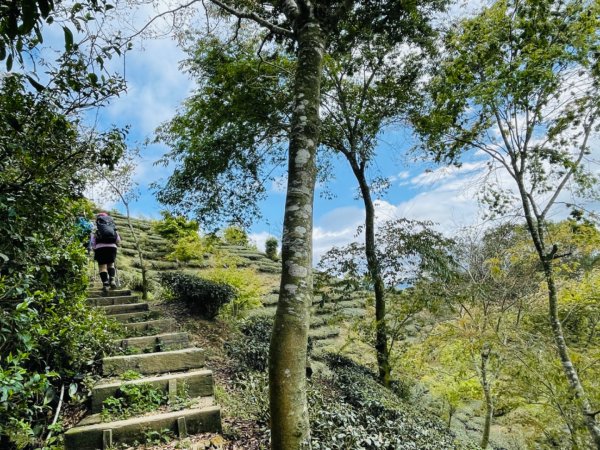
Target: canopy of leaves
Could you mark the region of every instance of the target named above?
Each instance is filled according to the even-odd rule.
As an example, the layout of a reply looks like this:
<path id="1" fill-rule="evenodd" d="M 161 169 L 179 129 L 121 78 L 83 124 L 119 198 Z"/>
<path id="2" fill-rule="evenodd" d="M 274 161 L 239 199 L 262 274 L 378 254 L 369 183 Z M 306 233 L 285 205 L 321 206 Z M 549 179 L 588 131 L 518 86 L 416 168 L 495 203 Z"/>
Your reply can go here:
<path id="1" fill-rule="evenodd" d="M 289 124 L 290 100 L 289 80 L 282 74 L 290 62 L 275 54 L 264 64 L 252 52 L 255 43 L 250 42 L 228 45 L 215 39 L 198 42 L 186 65 L 200 85 L 195 94 L 185 102 L 184 111 L 159 129 L 156 139 L 169 145 L 171 149 L 161 161 L 166 164 L 175 161 L 176 167 L 167 184 L 158 189 L 157 198 L 163 203 L 184 211 L 192 211 L 206 226 L 222 221 L 248 223 L 249 217 L 260 215 L 255 203 L 265 195 L 265 184 L 273 167 L 281 165 L 285 160 L 285 149 L 283 145 Z"/>
<path id="2" fill-rule="evenodd" d="M 385 222 L 376 230 L 376 250 L 382 276 L 387 287 L 392 289 L 412 284 L 421 277 L 431 277 L 442 279 L 452 276 L 454 264 L 450 251 L 453 242 L 434 230 L 433 223 L 403 219 L 397 219 Z M 319 268 L 325 270 L 330 276 L 354 280 L 369 280 L 369 271 L 367 267 L 364 248 L 364 244 L 352 243 L 339 249 L 335 247 L 324 255 L 319 263 Z"/>
<path id="3" fill-rule="evenodd" d="M 168 211 L 161 211 L 162 219 L 153 223 L 152 228 L 156 232 L 161 236 L 173 242 L 177 241 L 178 239 L 193 235 L 198 235 L 199 229 L 199 223 L 193 220 L 188 220 L 183 216 L 174 215 Z"/>
<path id="4" fill-rule="evenodd" d="M 38 45 L 43 43 L 43 29 L 45 25 L 51 25 L 56 21 L 63 29 L 64 34 L 65 50 L 68 52 L 75 49 L 77 45 L 74 41 L 74 36 L 69 24 L 78 31 L 82 31 L 87 23 L 95 19 L 95 15 L 101 15 L 115 7 L 104 0 L 84 0 L 70 3 L 63 0 L 5 0 L 0 5 L 0 61 L 6 60 L 6 68 L 10 72 L 16 59 L 23 64 L 23 54 L 31 51 Z"/>
<path id="5" fill-rule="evenodd" d="M 529 185 L 529 194 L 546 193 L 555 189 L 564 178 L 573 172 L 574 179 L 585 191 L 593 186 L 594 180 L 579 163 L 584 154 L 589 152 L 587 138 L 598 122 L 600 76 L 599 53 L 600 5 L 593 1 L 524 1 L 502 0 L 496 2 L 476 17 L 462 21 L 452 28 L 445 40 L 446 52 L 435 68 L 429 88 L 428 103 L 415 120 L 417 130 L 424 139 L 421 147 L 439 160 L 456 161 L 464 150 L 478 150 L 486 153 L 513 176 L 522 176 Z"/>

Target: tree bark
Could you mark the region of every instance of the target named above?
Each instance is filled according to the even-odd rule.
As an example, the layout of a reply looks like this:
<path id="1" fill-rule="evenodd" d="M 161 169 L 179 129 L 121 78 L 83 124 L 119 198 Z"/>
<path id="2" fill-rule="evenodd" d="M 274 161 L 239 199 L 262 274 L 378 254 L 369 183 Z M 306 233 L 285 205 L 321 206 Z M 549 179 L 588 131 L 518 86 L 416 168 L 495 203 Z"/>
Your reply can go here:
<path id="1" fill-rule="evenodd" d="M 544 240 L 542 224 L 543 217 L 534 214 L 532 207 L 529 203 L 521 171 L 515 170 L 517 183 L 522 203 L 528 230 L 531 236 L 544 271 L 548 291 L 549 311 L 549 318 L 554 340 L 564 373 L 571 391 L 575 398 L 595 447 L 600 450 L 600 427 L 597 421 L 588 396 L 569 355 L 561 322 L 558 313 L 558 298 L 553 269 L 553 260 L 556 248 L 548 253 Z M 515 169 L 517 164 L 512 164 Z"/>
<path id="2" fill-rule="evenodd" d="M 320 26 L 314 21 L 309 20 L 297 27 L 298 57 L 294 88 L 295 102 L 292 118 L 289 149 L 288 182 L 282 241 L 282 272 L 279 297 L 270 347 L 269 373 L 271 424 L 271 449 L 276 450 L 310 449 L 310 433 L 306 392 L 306 365 L 310 307 L 312 303 L 313 290 L 312 281 L 312 251 L 313 203 L 316 174 L 316 150 L 319 139 L 320 123 L 319 119 L 320 87 L 324 46 L 324 38 Z"/>
<path id="3" fill-rule="evenodd" d="M 489 443 L 489 440 L 494 407 L 493 402 L 493 398 L 491 394 L 491 386 L 488 377 L 487 367 L 490 355 L 490 349 L 486 346 L 481 352 L 480 379 L 485 401 L 486 408 L 486 412 L 484 426 L 481 443 L 481 448 L 486 449 Z"/>
<path id="4" fill-rule="evenodd" d="M 571 390 L 575 395 L 584 419 L 585 424 L 596 448 L 600 450 L 600 429 L 590 402 L 583 386 L 579 378 L 577 370 L 571 361 L 558 312 L 558 299 L 552 264 L 547 258 L 543 262 L 544 271 L 548 288 L 549 308 L 549 314 L 554 340 L 556 345 L 563 370 Z"/>
<path id="5" fill-rule="evenodd" d="M 357 165 L 355 161 L 351 161 L 352 168 L 359 184 L 365 208 L 365 251 L 369 273 L 373 282 L 375 298 L 376 332 L 376 342 L 375 346 L 377 355 L 379 380 L 384 386 L 389 387 L 391 379 L 391 369 L 389 361 L 388 333 L 386 323 L 386 313 L 385 290 L 379 263 L 376 252 L 375 233 L 375 210 L 369 186 L 363 170 Z"/>

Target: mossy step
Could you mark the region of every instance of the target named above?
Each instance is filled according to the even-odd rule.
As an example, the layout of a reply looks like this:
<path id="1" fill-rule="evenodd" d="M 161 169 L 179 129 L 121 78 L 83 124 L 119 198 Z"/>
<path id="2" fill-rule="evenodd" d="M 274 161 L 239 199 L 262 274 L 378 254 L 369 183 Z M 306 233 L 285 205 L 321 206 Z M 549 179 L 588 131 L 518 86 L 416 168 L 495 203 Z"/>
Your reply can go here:
<path id="1" fill-rule="evenodd" d="M 153 319 L 155 319 L 158 317 L 151 317 L 158 314 L 148 311 L 140 311 L 136 312 L 117 314 L 111 314 L 109 317 L 116 320 L 121 323 L 136 322 L 142 322 Z"/>
<path id="2" fill-rule="evenodd" d="M 186 394 L 191 398 L 212 396 L 214 392 L 212 371 L 205 369 L 183 373 L 169 374 L 126 381 L 117 381 L 97 384 L 92 391 L 92 413 L 99 413 L 102 409 L 103 403 L 108 397 L 115 396 L 121 387 L 127 385 L 149 384 L 165 392 L 177 394 L 177 386 L 184 386 Z"/>
<path id="3" fill-rule="evenodd" d="M 65 450 L 106 450 L 122 444 L 130 444 L 136 441 L 143 441 L 149 431 L 163 432 L 167 429 L 182 438 L 189 434 L 193 434 L 209 432 L 221 432 L 221 422 L 220 409 L 217 405 L 208 407 L 196 408 L 106 423 L 72 428 L 65 433 Z"/>
<path id="4" fill-rule="evenodd" d="M 140 299 L 139 296 L 133 295 L 128 295 L 126 296 L 120 296 L 98 297 L 88 298 L 87 301 L 88 305 L 93 306 L 100 306 L 117 305 L 137 303 Z"/>
<path id="5" fill-rule="evenodd" d="M 216 405 L 213 395 L 204 397 L 189 398 L 188 404 L 187 408 L 192 407 L 196 409 L 199 408 L 204 408 Z M 109 423 L 104 419 L 103 421 L 102 413 L 98 413 L 94 414 L 90 414 L 80 421 L 77 425 L 79 427 L 104 423 Z M 148 416 L 158 414 L 160 410 L 160 414 L 183 410 L 186 406 L 176 406 L 176 408 L 171 408 L 169 404 L 159 410 L 157 410 L 153 413 L 149 412 L 145 414 L 134 416 L 140 418 L 144 416 Z"/>
<path id="6" fill-rule="evenodd" d="M 150 334 L 165 333 L 175 331 L 177 327 L 175 320 L 171 319 L 157 319 L 159 320 L 142 321 L 144 322 L 126 323 L 122 325 L 126 334 L 139 334 L 146 333 Z"/>
<path id="7" fill-rule="evenodd" d="M 116 346 L 122 349 L 126 349 L 133 348 L 143 350 L 161 351 L 159 349 L 173 345 L 180 344 L 186 345 L 189 344 L 189 335 L 185 332 L 176 332 L 174 333 L 167 333 L 149 336 L 133 337 L 114 341 Z"/>
<path id="8" fill-rule="evenodd" d="M 130 313 L 141 312 L 145 312 L 149 310 L 149 303 L 131 303 L 129 304 L 121 304 L 101 306 L 99 308 L 103 310 L 107 315 L 116 315 Z"/>
<path id="9" fill-rule="evenodd" d="M 127 296 L 131 295 L 131 290 L 127 289 L 122 289 L 110 290 L 106 293 L 103 293 L 101 289 L 94 289 L 88 291 L 88 298 L 107 297 L 123 296 Z"/>
<path id="10" fill-rule="evenodd" d="M 197 348 L 186 348 L 188 349 L 142 354 L 107 357 L 102 359 L 102 371 L 103 375 L 108 376 L 121 374 L 128 370 L 132 370 L 142 374 L 156 374 L 202 368 L 205 362 L 205 353 L 203 349 Z"/>

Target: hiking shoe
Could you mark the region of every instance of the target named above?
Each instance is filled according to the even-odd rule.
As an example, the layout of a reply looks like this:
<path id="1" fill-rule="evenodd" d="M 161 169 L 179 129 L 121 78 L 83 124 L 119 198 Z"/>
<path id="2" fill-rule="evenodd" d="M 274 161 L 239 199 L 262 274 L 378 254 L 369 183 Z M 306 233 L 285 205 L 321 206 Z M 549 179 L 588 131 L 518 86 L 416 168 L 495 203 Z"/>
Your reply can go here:
<path id="1" fill-rule="evenodd" d="M 117 286 L 114 280 L 111 280 L 110 283 L 110 288 L 113 289 L 117 289 Z"/>
<path id="2" fill-rule="evenodd" d="M 104 283 L 102 289 L 102 294 L 105 295 L 107 294 L 109 289 L 109 285 L 108 283 Z"/>

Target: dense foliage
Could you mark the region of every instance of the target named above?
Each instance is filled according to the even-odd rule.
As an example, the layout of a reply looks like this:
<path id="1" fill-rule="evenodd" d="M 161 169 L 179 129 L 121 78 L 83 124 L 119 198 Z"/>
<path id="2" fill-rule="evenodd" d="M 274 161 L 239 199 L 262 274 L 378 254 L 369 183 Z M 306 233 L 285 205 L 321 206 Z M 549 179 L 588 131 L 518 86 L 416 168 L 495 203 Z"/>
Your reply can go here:
<path id="1" fill-rule="evenodd" d="M 265 253 L 268 258 L 274 261 L 278 261 L 278 239 L 272 236 L 268 238 L 267 239 L 265 243 Z"/>
<path id="2" fill-rule="evenodd" d="M 458 447 L 453 436 L 437 418 L 410 405 L 393 390 L 386 389 L 378 383 L 375 373 L 339 355 L 327 354 L 323 360 L 328 368 L 326 374 L 314 376 L 309 386 L 310 417 L 311 421 L 311 443 L 313 448 L 326 449 L 439 449 L 471 448 L 468 444 Z M 226 347 L 235 376 L 229 381 L 233 390 L 219 399 L 234 417 L 254 420 L 263 425 L 269 422 L 267 398 L 268 390 L 266 375 L 270 332 L 273 326 L 273 318 L 256 316 L 239 323 L 239 334 L 235 335 L 227 342 Z"/>
<path id="3" fill-rule="evenodd" d="M 273 318 L 268 316 L 257 316 L 245 320 L 239 324 L 240 335 L 226 343 L 227 354 L 233 359 L 236 368 L 243 371 L 250 371 L 266 372 L 268 365 L 269 339 L 273 326 Z"/>
<path id="4" fill-rule="evenodd" d="M 249 242 L 247 233 L 244 228 L 239 226 L 233 225 L 232 226 L 226 227 L 223 231 L 223 239 L 226 244 L 232 245 L 247 246 Z"/>
<path id="5" fill-rule="evenodd" d="M 154 231 L 164 238 L 174 242 L 181 238 L 193 235 L 197 235 L 199 230 L 199 224 L 195 221 L 189 221 L 184 216 L 174 215 L 167 211 L 161 211 L 162 219 L 153 223 L 152 227 Z"/>
<path id="6" fill-rule="evenodd" d="M 251 268 L 243 268 L 237 267 L 234 258 L 216 258 L 218 266 L 203 273 L 203 277 L 213 282 L 227 285 L 234 289 L 235 294 L 234 298 L 221 309 L 221 314 L 226 317 L 230 317 L 235 319 L 242 317 L 248 311 L 262 306 L 261 299 L 265 290 L 255 270 Z"/>
<path id="7" fill-rule="evenodd" d="M 233 300 L 235 296 L 235 292 L 234 288 L 227 284 L 210 281 L 191 274 L 176 272 L 164 272 L 160 274 L 160 282 L 170 293 L 173 298 L 186 304 L 192 312 L 206 319 L 214 319 L 219 312 L 220 308 Z"/>
<path id="8" fill-rule="evenodd" d="M 0 90 L 0 330 L 0 447 L 8 449 L 42 447 L 62 385 L 74 396 L 77 390 L 76 381 L 93 368 L 95 359 L 108 347 L 110 337 L 108 321 L 85 305 L 87 263 L 82 243 L 77 237 L 75 222 L 77 215 L 86 212 L 87 204 L 78 198 L 83 188 L 79 172 L 89 164 L 112 165 L 122 152 L 121 136 L 117 131 L 105 134 L 92 143 L 80 136 L 76 126 L 61 113 L 50 95 L 35 95 L 26 91 L 21 76 L 12 76 L 3 78 Z"/>

